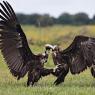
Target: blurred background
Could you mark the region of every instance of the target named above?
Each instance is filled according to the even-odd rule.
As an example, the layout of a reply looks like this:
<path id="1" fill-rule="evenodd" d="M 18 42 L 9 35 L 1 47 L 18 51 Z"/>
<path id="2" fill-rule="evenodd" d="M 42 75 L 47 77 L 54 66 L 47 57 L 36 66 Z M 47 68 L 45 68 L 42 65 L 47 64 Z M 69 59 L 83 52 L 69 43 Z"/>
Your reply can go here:
<path id="1" fill-rule="evenodd" d="M 95 5 L 94 7 L 95 1 L 93 0 L 24 0 L 26 1 L 20 0 L 14 0 L 16 1 L 11 0 L 7 0 L 12 6 L 16 13 L 19 21 L 21 24 L 27 36 L 28 41 L 30 44 L 31 45 L 35 45 L 42 46 L 47 43 L 60 45 L 63 46 L 64 44 L 64 48 L 68 46 L 69 45 L 76 35 L 82 35 L 93 36 L 94 38 L 95 34 L 94 32 L 95 30 L 94 26 L 95 22 Z"/>

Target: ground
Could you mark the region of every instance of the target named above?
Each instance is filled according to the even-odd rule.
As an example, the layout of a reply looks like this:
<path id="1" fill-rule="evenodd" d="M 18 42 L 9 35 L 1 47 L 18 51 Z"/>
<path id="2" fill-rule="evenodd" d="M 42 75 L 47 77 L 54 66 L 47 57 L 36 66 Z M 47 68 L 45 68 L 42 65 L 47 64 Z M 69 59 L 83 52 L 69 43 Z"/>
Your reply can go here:
<path id="1" fill-rule="evenodd" d="M 71 73 L 68 74 L 65 80 L 65 82 L 57 86 L 53 85 L 53 83 L 55 80 L 57 78 L 51 75 L 43 78 L 37 83 L 32 87 L 27 87 L 26 84 L 27 79 L 27 75 L 22 79 L 18 81 L 11 75 L 9 71 L 1 54 L 0 55 L 0 95 L 94 95 L 95 93 L 95 80 L 91 75 L 90 70 L 89 68 L 82 73 L 78 75 L 71 75 Z M 33 26 L 28 26 L 30 25 L 24 26 L 23 24 L 22 28 L 26 31 L 25 33 L 27 36 L 28 41 L 30 45 L 31 50 L 35 53 L 44 52 L 44 44 L 48 43 L 53 44 L 57 44 L 61 46 L 59 47 L 66 48 L 70 44 L 76 35 L 84 35 L 88 36 L 95 37 L 95 28 L 94 24 L 93 26 L 57 26 L 42 28 L 37 28 Z M 54 66 L 50 55 L 49 58 L 49 59 L 45 66 L 49 68 L 55 67 Z"/>

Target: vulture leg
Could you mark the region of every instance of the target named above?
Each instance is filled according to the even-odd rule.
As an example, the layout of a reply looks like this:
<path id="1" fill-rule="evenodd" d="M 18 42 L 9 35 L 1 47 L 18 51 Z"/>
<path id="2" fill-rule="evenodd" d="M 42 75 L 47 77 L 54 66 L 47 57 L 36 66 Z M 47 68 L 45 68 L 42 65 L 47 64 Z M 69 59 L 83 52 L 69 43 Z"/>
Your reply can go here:
<path id="1" fill-rule="evenodd" d="M 29 85 L 33 86 L 33 84 L 39 80 L 42 76 L 46 76 L 51 74 L 53 71 L 53 69 L 49 69 L 43 68 L 42 69 L 38 69 L 31 71 L 28 72 L 28 77 L 27 86 L 31 86 Z"/>
<path id="2" fill-rule="evenodd" d="M 28 75 L 27 86 L 33 85 L 34 84 L 33 80 L 33 76 L 32 72 L 28 72 Z"/>
<path id="3" fill-rule="evenodd" d="M 91 66 L 91 73 L 94 78 L 95 78 L 95 64 L 92 68 Z"/>
<path id="4" fill-rule="evenodd" d="M 37 82 L 41 77 L 41 75 L 40 70 L 33 70 L 28 72 L 28 77 L 27 86 L 31 86 L 29 85 L 33 86 L 35 82 Z"/>
<path id="5" fill-rule="evenodd" d="M 58 68 L 56 68 L 55 72 L 51 73 L 56 76 L 57 76 L 57 78 L 55 82 L 53 83 L 56 85 L 60 84 L 60 83 L 64 82 L 64 80 L 69 71 L 69 67 L 66 63 L 64 66 L 60 65 L 59 64 Z"/>
<path id="6" fill-rule="evenodd" d="M 53 69 L 49 69 L 43 68 L 41 71 L 41 75 L 44 76 L 51 75 L 49 74 L 53 73 Z"/>

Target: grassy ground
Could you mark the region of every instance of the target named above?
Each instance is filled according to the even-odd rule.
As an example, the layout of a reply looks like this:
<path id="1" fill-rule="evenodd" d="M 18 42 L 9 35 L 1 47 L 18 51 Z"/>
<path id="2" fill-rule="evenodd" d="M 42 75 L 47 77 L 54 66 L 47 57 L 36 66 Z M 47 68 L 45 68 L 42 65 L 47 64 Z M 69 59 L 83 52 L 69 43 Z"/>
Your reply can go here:
<path id="1" fill-rule="evenodd" d="M 18 82 L 10 73 L 3 59 L 2 55 L 0 55 L 0 95 L 90 95 L 88 94 L 93 95 L 95 94 L 95 79 L 91 76 L 90 71 L 89 69 L 82 73 L 78 75 L 71 75 L 71 73 L 70 72 L 66 78 L 65 82 L 61 84 L 58 86 L 54 86 L 53 83 L 56 78 L 53 76 L 48 76 L 43 78 L 36 84 L 32 87 L 28 87 L 27 89 L 26 84 L 27 76 L 26 76 Z M 34 53 L 36 53 L 43 52 L 44 50 L 43 46 L 47 43 L 56 44 L 60 45 L 62 48 L 66 48 L 72 41 L 76 35 L 85 35 L 95 37 L 95 26 L 61 26 L 57 26 L 42 28 L 38 28 L 31 26 L 22 26 L 27 36 L 28 40 L 30 44 L 30 47 Z M 53 67 L 53 63 L 51 57 L 52 56 L 50 56 L 48 61 L 46 65 L 48 67 Z"/>

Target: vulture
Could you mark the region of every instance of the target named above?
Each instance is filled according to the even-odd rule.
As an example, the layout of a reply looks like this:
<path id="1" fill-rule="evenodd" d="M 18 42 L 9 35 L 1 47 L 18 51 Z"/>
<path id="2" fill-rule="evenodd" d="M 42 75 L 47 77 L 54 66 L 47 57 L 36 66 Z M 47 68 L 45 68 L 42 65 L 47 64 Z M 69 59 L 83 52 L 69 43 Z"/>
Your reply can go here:
<path id="1" fill-rule="evenodd" d="M 65 81 L 64 80 L 70 70 L 71 74 L 78 74 L 82 72 L 89 67 L 91 69 L 91 73 L 94 78 L 95 78 L 95 38 L 85 36 L 79 35 L 80 36 L 76 36 L 70 46 L 69 46 L 65 49 L 63 50 L 56 45 L 52 46 L 54 45 L 50 45 L 48 44 L 45 46 L 46 50 L 50 50 L 51 48 L 52 52 L 52 58 L 54 63 L 56 67 L 53 70 L 52 74 L 57 77 L 56 82 L 55 80 L 54 84 L 57 85 L 61 83 Z"/>
<path id="2" fill-rule="evenodd" d="M 48 51 L 43 52 L 45 53 L 38 54 L 34 54 L 30 49 L 28 44 L 27 39 L 23 31 L 19 22 L 13 9 L 10 4 L 6 1 L 2 1 L 4 2 L 0 3 L 0 8 L 1 6 L 0 11 L 0 49 L 4 59 L 9 69 L 13 76 L 17 78 L 18 81 L 19 79 L 24 77 L 27 73 L 28 75 L 27 86 L 32 85 L 36 82 L 43 76 L 50 74 L 52 71 L 52 69 L 48 69 L 44 68 L 44 63 L 46 63 L 48 58 Z"/>

